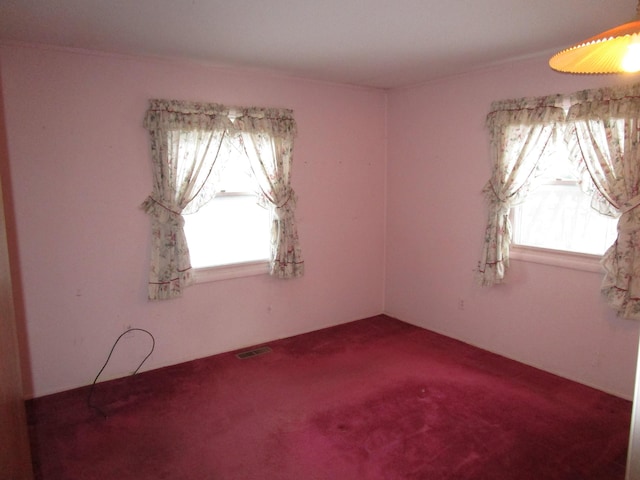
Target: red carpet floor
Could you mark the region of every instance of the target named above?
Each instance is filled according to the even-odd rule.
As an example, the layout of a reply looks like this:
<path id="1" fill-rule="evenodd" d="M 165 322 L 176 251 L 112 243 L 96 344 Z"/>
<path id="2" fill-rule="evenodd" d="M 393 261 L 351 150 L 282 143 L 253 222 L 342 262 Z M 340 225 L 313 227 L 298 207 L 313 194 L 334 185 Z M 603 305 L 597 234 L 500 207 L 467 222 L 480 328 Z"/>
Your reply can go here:
<path id="1" fill-rule="evenodd" d="M 232 353 L 219 355 L 96 385 L 93 401 L 108 414 L 106 419 L 87 407 L 87 387 L 45 397 L 27 402 L 37 478 L 45 480 L 118 479 L 266 480 L 447 479 L 545 479 L 623 479 L 632 403 L 384 316 L 379 316 L 337 327 L 270 343 L 273 352 L 241 360 Z"/>

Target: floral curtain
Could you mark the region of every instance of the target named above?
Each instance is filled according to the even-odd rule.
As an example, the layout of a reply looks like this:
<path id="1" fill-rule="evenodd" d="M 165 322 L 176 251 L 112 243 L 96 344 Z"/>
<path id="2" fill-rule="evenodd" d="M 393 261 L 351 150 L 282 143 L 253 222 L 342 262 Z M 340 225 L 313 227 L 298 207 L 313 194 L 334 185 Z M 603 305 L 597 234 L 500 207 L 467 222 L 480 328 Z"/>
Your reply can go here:
<path id="1" fill-rule="evenodd" d="M 234 124 L 240 140 L 249 159 L 253 173 L 258 181 L 263 195 L 272 208 L 271 258 L 270 274 L 283 279 L 303 276 L 304 266 L 295 220 L 296 196 L 291 184 L 291 172 L 293 148 L 293 142 L 296 132 L 296 124 L 290 110 L 262 109 L 243 109 L 238 112 Z"/>
<path id="2" fill-rule="evenodd" d="M 486 229 L 482 256 L 477 269 L 477 280 L 481 285 L 488 286 L 501 283 L 509 264 L 509 248 L 511 241 L 511 228 L 509 217 L 511 207 L 523 200 L 537 177 L 544 171 L 545 163 L 554 142 L 552 140 L 565 116 L 560 95 L 547 96 L 549 97 L 515 99 L 493 102 L 486 120 L 490 135 L 490 151 L 493 165 L 491 178 L 483 189 L 489 208 L 488 220 Z"/>
<path id="3" fill-rule="evenodd" d="M 602 259 L 605 275 L 601 289 L 611 307 L 622 317 L 640 319 L 640 207 L 640 153 L 640 84 L 627 87 L 608 88 L 579 92 L 571 96 L 571 105 L 567 117 L 568 125 L 566 135 L 572 161 L 578 165 L 582 171 L 590 176 L 597 189 L 599 198 L 604 199 L 621 215 L 618 221 L 618 236 L 616 241 L 607 251 Z"/>
<path id="4" fill-rule="evenodd" d="M 151 136 L 151 150 L 153 166 L 153 190 L 141 206 L 152 219 L 152 246 L 148 293 L 149 299 L 167 299 L 181 296 L 183 288 L 193 281 L 187 243 L 183 230 L 184 222 L 182 213 L 193 212 L 213 197 L 213 188 L 207 182 L 231 122 L 228 117 L 228 110 L 221 105 L 161 100 L 151 100 L 144 122 Z"/>

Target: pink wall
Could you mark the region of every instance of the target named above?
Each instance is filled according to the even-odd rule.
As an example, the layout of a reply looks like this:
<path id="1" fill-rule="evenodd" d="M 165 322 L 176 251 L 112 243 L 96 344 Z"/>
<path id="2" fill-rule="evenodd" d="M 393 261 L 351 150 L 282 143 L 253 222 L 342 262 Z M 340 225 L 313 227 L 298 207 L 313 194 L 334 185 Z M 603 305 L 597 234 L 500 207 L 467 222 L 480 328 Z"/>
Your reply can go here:
<path id="1" fill-rule="evenodd" d="M 474 270 L 480 257 L 487 212 L 481 191 L 490 174 L 487 131 L 483 121 L 493 100 L 571 92 L 621 81 L 614 77 L 578 77 L 556 73 L 549 69 L 544 57 L 431 83 L 415 88 L 392 91 L 389 95 L 388 114 L 388 187 L 386 289 L 385 308 L 388 313 L 404 320 L 521 361 L 628 398 L 632 398 L 639 326 L 635 322 L 617 318 L 604 303 L 598 292 L 602 274 L 513 260 L 507 284 L 491 288 L 478 287 L 474 281 Z M 458 307 L 462 299 L 464 310 Z"/>
<path id="2" fill-rule="evenodd" d="M 0 46 L 11 167 L 27 323 L 28 395 L 38 396 L 91 383 L 118 335 L 129 325 L 150 330 L 156 338 L 156 350 L 144 368 L 149 369 L 251 345 L 377 314 L 383 311 L 384 253 L 385 112 L 387 96 L 381 91 L 286 78 L 274 74 L 222 69 L 191 63 L 132 58 L 22 46 Z M 293 182 L 299 197 L 297 216 L 306 267 L 305 278 L 282 282 L 264 275 L 197 285 L 188 289 L 182 299 L 150 303 L 145 297 L 149 250 L 149 218 L 138 208 L 151 189 L 151 169 L 148 136 L 141 123 L 150 97 L 218 102 L 228 104 L 294 108 L 298 126 Z M 133 371 L 150 346 L 143 334 L 132 334 L 119 347 L 103 378 L 125 375 Z"/>
<path id="3" fill-rule="evenodd" d="M 164 61 L 19 46 L 1 46 L 0 50 L 26 317 L 27 394 L 36 396 L 91 383 L 116 337 L 129 325 L 149 329 L 157 339 L 156 349 L 145 368 L 150 369 L 361 318 L 382 312 L 625 397 L 632 396 L 638 333 L 637 323 L 616 318 L 599 297 L 600 274 L 514 260 L 507 284 L 488 290 L 474 285 L 473 271 L 479 258 L 487 208 L 480 192 L 490 172 L 485 116 L 492 100 L 570 92 L 613 82 L 614 78 L 565 76 L 549 71 L 543 58 L 434 82 L 420 87 L 389 92 L 287 78 L 270 73 L 221 69 L 192 63 Z M 147 134 L 140 124 L 150 97 L 212 101 L 231 104 L 294 108 L 299 128 L 293 180 L 300 199 L 298 209 L 299 230 L 308 270 L 303 279 L 281 282 L 263 275 L 192 286 L 182 299 L 165 302 L 147 302 L 145 282 L 149 250 L 149 220 L 138 207 L 150 190 L 151 174 Z M 136 334 L 122 342 L 103 378 L 130 373 L 147 351 L 148 339 Z"/>

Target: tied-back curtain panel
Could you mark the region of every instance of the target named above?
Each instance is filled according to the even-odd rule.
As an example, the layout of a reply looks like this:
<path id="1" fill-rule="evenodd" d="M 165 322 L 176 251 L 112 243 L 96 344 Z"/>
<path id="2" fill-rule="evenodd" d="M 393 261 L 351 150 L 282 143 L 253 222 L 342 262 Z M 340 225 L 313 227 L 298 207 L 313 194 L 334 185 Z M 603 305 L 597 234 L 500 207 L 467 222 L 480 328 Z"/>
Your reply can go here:
<path id="1" fill-rule="evenodd" d="M 293 156 L 293 142 L 297 129 L 291 110 L 267 110 L 262 112 L 245 111 L 235 122 L 237 128 L 240 132 L 241 143 L 250 161 L 252 171 L 259 183 L 262 194 L 271 207 L 272 217 L 270 274 L 283 279 L 299 277 L 304 274 L 304 262 L 300 246 L 295 218 L 295 211 L 297 198 L 291 184 L 291 171 Z"/>
<path id="2" fill-rule="evenodd" d="M 516 99 L 493 102 L 486 120 L 490 135 L 490 153 L 492 161 L 492 175 L 483 190 L 489 209 L 482 256 L 477 269 L 477 280 L 481 285 L 488 286 L 502 283 L 509 264 L 509 248 L 511 241 L 511 227 L 509 217 L 511 207 L 523 201 L 535 180 L 544 170 L 546 165 L 544 161 L 551 152 L 557 134 L 564 117 L 561 95 L 554 95 L 545 97 Z"/>
<path id="3" fill-rule="evenodd" d="M 226 109 L 219 105 L 163 100 L 151 100 L 144 123 L 150 134 L 153 172 L 153 185 L 152 192 L 141 206 L 151 218 L 152 240 L 148 295 L 150 299 L 168 299 L 181 296 L 184 287 L 192 283 L 192 273 L 182 214 L 190 204 L 201 205 L 213 197 L 213 190 L 207 187 L 207 181 L 211 173 L 230 123 Z"/>
<path id="4" fill-rule="evenodd" d="M 640 319 L 640 207 L 640 107 L 640 84 L 626 87 L 606 88 L 579 92 L 571 96 L 571 106 L 568 113 L 566 137 L 572 161 L 587 171 L 598 191 L 599 197 L 604 199 L 621 214 L 618 223 L 618 237 L 602 258 L 605 275 L 601 289 L 609 304 L 621 317 Z"/>

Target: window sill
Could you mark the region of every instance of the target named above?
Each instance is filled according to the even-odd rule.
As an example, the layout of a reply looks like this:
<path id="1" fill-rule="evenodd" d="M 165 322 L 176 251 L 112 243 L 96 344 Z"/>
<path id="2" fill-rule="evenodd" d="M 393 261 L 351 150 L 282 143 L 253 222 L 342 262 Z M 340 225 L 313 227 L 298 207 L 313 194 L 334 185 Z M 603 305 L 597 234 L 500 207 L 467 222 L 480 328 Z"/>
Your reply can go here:
<path id="1" fill-rule="evenodd" d="M 510 259 L 560 267 L 597 273 L 603 273 L 604 271 L 600 263 L 602 257 L 597 255 L 584 254 L 562 251 L 531 247 L 512 245 L 510 249 Z"/>
<path id="2" fill-rule="evenodd" d="M 265 260 L 263 261 L 258 261 L 211 267 L 194 269 L 194 275 L 195 283 L 203 283 L 229 279 L 267 274 L 269 271 L 269 262 Z"/>

